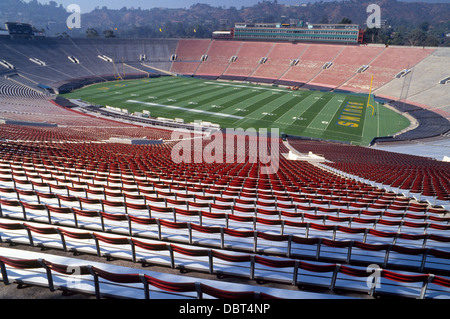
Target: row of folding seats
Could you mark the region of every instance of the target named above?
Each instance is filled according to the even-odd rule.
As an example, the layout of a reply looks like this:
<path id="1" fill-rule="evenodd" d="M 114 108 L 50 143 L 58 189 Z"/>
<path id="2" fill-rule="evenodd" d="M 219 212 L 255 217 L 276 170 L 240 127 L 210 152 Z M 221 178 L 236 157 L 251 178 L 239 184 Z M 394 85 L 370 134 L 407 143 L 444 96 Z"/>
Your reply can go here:
<path id="1" fill-rule="evenodd" d="M 56 127 L 38 127 L 9 124 L 1 125 L 0 129 L 3 139 L 23 141 L 64 142 L 86 142 L 108 140 L 111 136 L 131 138 L 141 138 L 146 137 L 150 139 L 170 139 L 170 132 L 166 130 L 122 125 L 122 123 L 110 123 L 101 120 L 95 119 L 91 121 L 86 121 L 79 117 L 65 116 L 55 119 L 62 126 Z M 48 119 L 48 115 L 40 115 L 31 118 L 22 114 L 15 118 L 21 120 L 41 121 L 44 119 Z M 67 126 L 61 123 L 67 123 L 76 124 L 72 126 Z M 78 124 L 88 124 L 86 125 L 76 125 Z"/>
<path id="2" fill-rule="evenodd" d="M 260 80 L 267 79 L 303 84 L 316 84 L 323 87 L 340 88 L 352 91 L 365 92 L 369 90 L 372 74 L 375 80 L 373 87 L 377 88 L 392 80 L 397 73 L 418 63 L 432 53 L 433 49 L 418 50 L 413 48 L 377 47 L 358 46 L 352 47 L 337 45 L 315 44 L 295 44 L 260 42 L 249 43 L 232 41 L 186 40 L 180 40 L 176 52 L 180 61 L 175 61 L 172 66 L 172 72 L 189 75 L 212 76 L 225 78 L 229 77 Z M 363 73 L 357 73 L 358 69 L 365 65 L 369 66 L 369 70 Z M 330 68 L 324 68 L 324 63 L 333 62 Z M 267 62 L 261 63 L 262 58 L 267 58 Z M 207 56 L 207 60 L 201 60 L 201 56 Z M 232 56 L 238 57 L 233 61 Z M 292 64 L 293 60 L 299 63 Z"/>
<path id="3" fill-rule="evenodd" d="M 308 187 L 323 194 L 330 194 L 343 195 L 346 189 L 355 192 L 358 188 L 367 191 L 373 191 L 374 187 L 368 189 L 367 186 L 360 185 L 356 182 L 344 180 L 340 177 L 338 177 L 325 173 L 320 169 L 306 163 L 296 164 L 297 168 L 291 169 L 292 163 L 282 158 L 279 159 L 284 169 L 279 170 L 276 176 L 259 174 L 258 165 L 249 163 L 246 164 L 240 163 L 232 165 L 228 163 L 215 165 L 209 164 L 182 163 L 175 165 L 161 157 L 156 160 L 158 162 L 164 161 L 164 168 L 156 168 L 162 163 L 156 163 L 154 158 L 148 157 L 142 152 L 142 157 L 138 163 L 123 164 L 121 159 L 115 158 L 115 161 L 111 161 L 111 158 L 103 159 L 110 163 L 106 166 L 95 168 L 102 170 L 108 169 L 113 172 L 118 169 L 145 176 L 150 170 L 154 173 L 156 173 L 162 178 L 170 175 L 176 178 L 189 178 L 206 179 L 217 184 L 226 184 L 230 186 L 252 188 L 250 187 L 267 188 L 282 187 L 278 189 L 289 187 L 293 187 L 297 190 L 301 187 L 305 192 Z M 113 148 L 118 151 L 126 152 L 126 146 L 108 146 L 108 148 Z M 100 162 L 103 152 L 104 146 L 100 146 L 96 147 Z M 164 151 L 168 158 L 170 149 L 167 147 L 159 147 L 158 152 Z M 87 145 L 68 145 L 67 149 L 74 148 L 83 148 Z M 219 175 L 213 176 L 211 169 L 222 170 Z M 65 153 L 58 156 L 73 157 L 73 152 Z M 298 165 L 301 165 L 303 170 L 301 174 L 297 173 Z M 67 167 L 74 164 L 67 162 L 63 165 Z M 82 162 L 78 162 L 77 167 L 84 167 Z M 206 176 L 203 171 L 209 172 Z M 146 149 L 141 148 L 140 152 Z M 134 148 L 136 151 L 140 148 Z M 193 171 L 197 173 L 188 173 Z"/>
<path id="4" fill-rule="evenodd" d="M 361 147 L 353 146 L 317 141 L 307 141 L 290 139 L 290 144 L 299 151 L 304 153 L 310 151 L 317 154 L 323 154 L 328 159 L 334 162 L 326 165 L 358 176 L 379 183 L 402 189 L 408 190 L 412 193 L 418 193 L 428 196 L 432 196 L 442 200 L 450 200 L 450 177 L 449 172 L 450 164 L 428 158 L 404 154 L 400 154 Z"/>
<path id="5" fill-rule="evenodd" d="M 172 72 L 191 75 L 228 76 L 249 77 L 305 83 L 312 81 L 326 87 L 342 87 L 346 89 L 367 92 L 371 74 L 375 75 L 375 88 L 392 80 L 397 73 L 418 63 L 432 53 L 433 49 L 402 48 L 394 47 L 374 47 L 360 46 L 350 47 L 339 45 L 315 44 L 295 44 L 264 42 L 249 43 L 236 41 L 221 41 L 196 39 L 160 40 L 118 39 L 104 43 L 101 39 L 92 40 L 88 39 L 64 39 L 56 42 L 50 40 L 37 43 L 27 43 L 17 42 L 2 46 L 2 58 L 16 66 L 19 71 L 25 71 L 34 81 L 48 85 L 58 82 L 62 83 L 71 79 L 92 76 L 103 76 L 108 74 L 121 73 L 124 67 L 127 74 L 137 71 L 124 66 L 114 69 L 113 64 L 99 59 L 98 54 L 104 54 L 119 62 L 138 62 L 141 55 L 147 55 L 150 63 L 165 63 Z M 46 63 L 46 66 L 37 66 L 27 58 L 38 58 Z M 81 63 L 75 64 L 67 59 L 67 52 L 71 52 Z M 357 69 L 364 65 L 370 65 L 369 72 L 357 73 Z M 333 62 L 332 68 L 322 68 L 326 62 Z M 301 61 L 295 66 L 290 65 L 294 59 Z M 268 56 L 267 62 L 261 64 L 260 59 Z M 234 63 L 229 62 L 232 56 L 238 57 Z M 176 61 L 170 62 L 170 57 L 177 55 Z M 201 56 L 208 56 L 205 60 L 201 62 Z M 15 54 L 21 51 L 25 57 Z"/>
<path id="6" fill-rule="evenodd" d="M 192 182 L 200 183 L 208 187 L 207 192 L 211 192 L 213 188 L 222 187 L 215 192 L 227 195 L 240 196 L 239 189 L 246 189 L 247 194 L 251 189 L 253 193 L 248 195 L 258 198 L 257 190 L 266 194 L 276 192 L 281 193 L 299 191 L 305 194 L 313 194 L 310 199 L 306 198 L 303 202 L 311 204 L 311 200 L 323 201 L 323 205 L 330 205 L 332 200 L 336 202 L 332 205 L 340 206 L 368 208 L 379 209 L 386 209 L 389 205 L 394 209 L 407 210 L 409 206 L 415 211 L 425 211 L 426 203 L 410 205 L 404 202 L 397 202 L 387 199 L 380 198 L 381 194 L 377 194 L 373 187 L 366 188 L 348 184 L 339 184 L 339 180 L 334 183 L 320 183 L 315 183 L 310 179 L 299 183 L 288 179 L 282 180 L 277 178 L 267 179 L 258 176 L 237 178 L 232 174 L 223 174 L 201 173 L 202 167 L 195 168 L 200 172 L 192 176 L 187 173 L 175 173 L 176 169 L 167 173 L 153 171 L 151 176 L 146 170 L 146 166 L 128 168 L 117 169 L 119 164 L 115 168 L 110 166 L 93 166 L 92 163 L 87 168 L 83 163 L 73 164 L 66 161 L 59 170 L 64 169 L 69 169 L 69 176 L 65 177 L 65 172 L 52 176 L 52 171 L 47 169 L 49 177 L 40 177 L 41 182 L 45 180 L 49 182 L 57 183 L 66 179 L 74 186 L 78 181 L 70 181 L 74 177 L 81 181 L 107 185 L 111 182 L 124 186 L 119 179 L 126 182 L 127 176 L 140 176 L 141 182 L 152 176 L 163 179 L 180 182 L 189 178 Z M 116 174 L 116 181 L 100 173 L 108 170 L 110 174 Z M 59 165 L 54 161 L 41 159 L 41 163 L 48 165 Z M 90 170 L 98 170 L 98 177 L 88 172 L 79 171 L 83 169 Z M 298 200 L 298 196 L 288 194 L 288 201 Z M 22 159 L 27 165 L 31 159 Z M 35 158 L 34 163 L 40 163 Z M 276 199 L 277 196 L 266 199 Z M 74 168 L 70 174 L 70 167 Z M 65 158 L 70 155 L 64 154 Z M 128 184 L 133 183 L 130 179 Z M 72 175 L 78 171 L 77 175 Z M 38 173 L 43 174 L 42 170 Z"/>
<path id="7" fill-rule="evenodd" d="M 321 229 L 319 225 L 323 225 L 325 230 L 332 230 L 334 238 L 339 227 L 344 227 L 347 233 L 353 231 L 361 233 L 362 230 L 376 229 L 382 232 L 373 234 L 384 237 L 402 233 L 444 235 L 449 228 L 448 224 L 449 219 L 443 217 L 405 213 L 359 211 L 358 216 L 354 216 L 358 211 L 333 209 L 310 206 L 279 204 L 275 207 L 266 206 L 267 202 L 261 202 L 259 208 L 249 204 L 255 201 L 239 200 L 227 201 L 217 200 L 213 201 L 203 200 L 213 196 L 199 196 L 200 200 L 195 201 L 175 200 L 165 197 L 166 193 L 160 192 L 159 196 L 153 197 L 155 192 L 148 192 L 144 195 L 138 195 L 116 192 L 85 191 L 87 195 L 93 193 L 101 197 L 87 197 L 9 188 L 1 188 L 0 193 L 8 199 L 1 200 L 1 204 L 5 207 L 12 207 L 16 209 L 2 214 L 26 218 L 26 208 L 36 209 L 45 215 L 50 213 L 54 207 L 61 208 L 67 213 L 70 209 L 93 211 L 118 214 L 129 214 L 152 218 L 156 216 L 176 222 L 182 220 L 189 222 L 197 222 L 201 225 L 215 225 L 219 220 L 228 227 L 230 220 L 241 221 L 242 227 L 287 233 L 299 231 L 295 227 L 305 228 L 314 227 Z M 346 234 L 341 233 L 339 237 L 345 238 Z M 265 225 L 276 225 L 273 227 L 265 227 Z M 52 218 L 48 215 L 50 224 Z"/>
<path id="8" fill-rule="evenodd" d="M 45 94 L 38 91 L 29 87 L 13 81 L 4 78 L 0 78 L 0 96 L 4 97 L 8 97 L 10 96 L 15 97 L 19 97 L 35 99 L 45 99 L 47 98 Z"/>
<path id="9" fill-rule="evenodd" d="M 388 254 L 399 268 L 406 263 L 393 257 L 397 254 L 410 255 L 414 249 L 437 249 L 439 256 L 426 256 L 428 262 L 445 257 L 448 219 L 442 217 L 446 211 L 363 183 L 333 174 L 309 163 L 280 159 L 280 168 L 276 174 L 267 175 L 260 172 L 261 162 L 248 162 L 251 146 L 245 145 L 243 157 L 248 161 L 241 163 L 175 163 L 171 160 L 173 144 L 142 146 L 98 143 L 43 143 L 3 142 L 0 170 L 1 193 L 8 198 L 1 201 L 4 216 L 32 219 L 48 224 L 58 221 L 74 226 L 76 217 L 77 223 L 91 226 L 95 224 L 105 231 L 122 229 L 126 232 L 152 233 L 157 239 L 170 238 L 174 240 L 187 239 L 187 244 L 204 244 L 218 242 L 231 250 L 249 249 L 257 253 L 267 253 L 288 246 L 289 235 L 302 237 L 299 243 L 291 244 L 301 255 L 309 254 L 309 258 L 332 256 L 339 251 L 342 256 L 351 256 L 350 263 L 355 261 L 357 248 L 362 251 L 361 255 L 374 256 L 367 251 L 381 250 L 373 261 L 384 260 Z M 155 225 L 136 225 L 136 221 L 158 223 L 163 231 L 154 230 Z M 358 243 L 349 255 L 351 239 Z M 189 235 L 189 227 L 198 233 Z M 220 228 L 225 238 L 221 242 Z M 398 252 L 388 248 L 393 244 Z M 207 237 L 197 235 L 206 231 Z M 18 202 L 18 206 L 7 206 Z M 269 242 L 272 246 L 261 246 Z M 419 255 L 424 258 L 425 250 Z"/>
<path id="10" fill-rule="evenodd" d="M 286 298 L 286 292 L 281 289 L 273 290 L 270 295 L 264 291 L 253 291 L 254 286 L 237 284 L 226 287 L 220 283 L 209 280 L 199 279 L 188 279 L 178 275 L 169 275 L 150 272 L 91 261 L 81 265 L 71 258 L 62 259 L 54 255 L 33 253 L 34 258 L 25 258 L 25 255 L 14 253 L 9 250 L 2 250 L 0 257 L 0 262 L 2 281 L 6 286 L 14 282 L 21 284 L 34 285 L 47 287 L 52 292 L 59 290 L 66 292 L 80 292 L 94 295 L 98 298 L 160 299 L 182 298 L 186 299 L 235 298 L 258 299 Z M 99 235 L 103 240 L 108 238 Z M 128 273 L 134 270 L 136 273 Z M 441 280 L 441 276 L 435 281 Z M 177 246 L 172 246 L 177 250 Z"/>
<path id="11" fill-rule="evenodd" d="M 340 191 L 339 196 L 309 188 L 297 188 L 302 194 L 274 188 L 270 183 L 262 185 L 222 183 L 218 180 L 211 183 L 204 177 L 197 181 L 202 184 L 175 182 L 168 180 L 152 180 L 150 176 L 142 175 L 140 179 L 126 177 L 120 174 L 114 176 L 103 174 L 88 173 L 67 169 L 59 170 L 20 168 L 11 169 L 8 165 L 3 165 L 0 171 L 3 182 L 9 182 L 10 186 L 22 188 L 43 189 L 52 192 L 60 192 L 67 195 L 78 193 L 88 196 L 106 197 L 113 196 L 114 191 L 124 191 L 123 196 L 127 196 L 127 192 L 147 195 L 152 194 L 183 200 L 205 198 L 205 195 L 209 196 L 211 202 L 221 201 L 255 206 L 260 205 L 268 207 L 275 207 L 283 205 L 306 205 L 311 210 L 340 213 L 355 208 L 361 210 L 367 210 L 368 214 L 379 215 L 388 210 L 409 212 L 420 218 L 417 213 L 440 213 L 446 212 L 442 209 L 432 208 L 424 203 L 409 202 L 407 198 L 398 198 L 381 193 L 377 194 L 364 192 L 354 194 L 360 190 L 349 190 L 345 192 Z"/>
<path id="12" fill-rule="evenodd" d="M 332 290 L 339 288 L 355 292 L 361 290 L 361 283 L 358 284 L 358 277 L 362 277 L 367 283 L 367 275 L 372 269 L 335 264 L 308 262 L 297 259 L 267 257 L 253 254 L 231 253 L 215 249 L 195 249 L 185 245 L 165 243 L 95 232 L 74 232 L 63 227 L 42 227 L 29 223 L 2 223 L 1 227 L 10 233 L 7 237 L 7 241 L 24 243 L 27 239 L 31 245 L 63 249 L 67 251 L 71 250 L 103 256 L 130 259 L 134 262 L 149 263 L 204 272 L 227 274 L 240 277 L 246 277 L 252 280 L 257 279 L 268 280 L 295 285 L 325 286 Z M 383 283 L 384 288 L 375 292 L 375 288 L 380 288 L 379 281 L 364 285 L 363 291 L 370 294 L 389 293 L 406 297 L 425 298 L 425 292 L 430 284 L 431 295 L 435 297 L 447 296 L 450 286 L 448 277 L 439 276 L 434 274 L 411 272 L 397 272 L 377 267 L 379 277 L 395 281 Z M 59 264 L 49 263 L 42 259 L 34 261 L 30 260 L 12 259 L 1 256 L 0 261 L 3 280 L 7 285 L 9 281 L 8 272 L 15 268 L 45 268 L 49 289 L 53 288 L 52 271 L 68 274 L 70 269 Z M 87 267 L 82 267 L 77 275 L 89 274 L 115 282 L 146 282 L 141 278 L 136 281 L 130 279 L 126 280 L 119 275 Z M 28 234 L 24 239 L 20 239 L 19 233 L 21 229 L 26 230 Z M 396 282 L 411 283 L 407 287 L 400 285 L 391 290 Z M 386 253 L 385 257 L 386 265 L 390 255 Z M 425 259 L 421 259 L 421 269 L 425 263 Z M 99 290 L 96 286 L 95 292 L 99 298 Z M 403 253 L 408 253 L 407 249 L 397 251 Z M 394 254 L 397 249 L 391 249 L 390 253 Z M 333 243 L 324 241 L 326 246 Z M 225 295 L 212 295 L 225 298 Z M 442 287 L 433 287 L 432 283 Z M 168 286 L 164 290 L 172 291 Z M 148 298 L 148 289 L 144 296 Z M 6 265 L 10 267 L 7 271 Z"/>
<path id="13" fill-rule="evenodd" d="M 260 204 L 262 209 L 267 208 L 267 204 L 262 201 L 249 200 L 248 198 L 258 198 L 258 194 L 255 190 L 260 188 L 260 185 L 255 183 L 235 185 L 234 189 L 241 187 L 244 189 L 248 188 L 254 192 L 232 192 L 233 188 L 229 188 L 229 180 L 221 184 L 221 180 L 216 180 L 221 177 L 219 175 L 211 177 L 210 181 L 204 178 L 199 179 L 198 183 L 202 180 L 203 188 L 197 186 L 197 191 L 203 192 L 203 196 L 207 190 L 207 194 L 216 194 L 222 196 L 241 198 L 239 197 L 247 198 L 245 203 L 255 206 L 257 203 Z M 331 199 L 323 200 L 323 197 L 312 196 L 308 198 L 308 193 L 301 197 L 297 197 L 289 193 L 285 194 L 280 197 L 276 196 L 276 198 L 281 200 L 281 203 L 277 204 L 279 208 L 283 205 L 291 205 L 294 201 L 297 206 L 291 206 L 298 208 L 298 203 L 306 203 L 310 206 L 304 206 L 300 204 L 301 209 L 310 209 L 312 204 L 314 211 L 325 209 L 325 212 L 330 213 L 335 213 L 339 211 L 336 209 L 327 211 L 326 208 L 330 208 Z M 386 202 L 379 201 L 378 203 L 374 202 L 374 198 L 364 200 L 363 198 L 357 198 L 356 202 L 347 202 L 348 208 L 373 208 L 373 213 L 380 209 L 402 210 L 406 212 L 409 210 L 409 205 L 405 205 L 405 202 L 392 202 L 387 206 Z M 117 173 L 116 180 L 111 180 L 114 182 L 119 183 L 120 187 L 129 187 L 134 184 L 137 191 L 139 191 L 139 187 L 144 184 L 138 185 L 135 181 L 126 179 L 119 171 L 116 171 L 111 167 L 110 173 Z M 73 185 L 75 185 L 71 180 L 76 179 L 80 180 L 80 175 L 72 174 L 60 176 L 59 181 L 68 181 Z M 25 174 L 26 179 L 21 181 L 17 180 L 10 180 L 18 185 L 28 185 L 32 187 L 39 184 L 32 185 L 34 184 L 27 180 L 29 177 Z M 424 211 L 423 205 L 411 206 L 412 211 Z M 134 172 L 130 171 L 126 174 L 145 176 L 142 171 L 136 171 Z M 100 183 L 103 182 L 108 182 L 108 179 L 103 176 L 94 181 Z M 87 195 L 86 189 L 80 186 L 79 189 L 83 195 Z M 337 200 L 332 204 L 335 206 L 340 207 L 341 201 Z M 273 190 L 269 184 L 264 184 L 264 188 Z M 297 191 L 307 192 L 307 189 L 296 188 Z M 180 190 L 187 193 L 190 189 L 185 188 Z M 70 191 L 71 188 L 65 187 L 65 191 Z M 51 186 L 47 183 L 45 187 L 49 187 L 51 191 Z M 269 204 L 273 209 L 276 205 Z M 252 179 L 253 183 L 259 179 Z M 191 188 L 191 192 L 195 191 L 195 188 Z M 264 194 L 260 194 L 263 196 L 259 199 L 264 199 Z M 54 182 L 59 183 L 58 179 L 54 180 Z M 43 178 L 41 177 L 41 182 L 37 182 L 42 184 Z M 62 167 L 67 167 L 68 162 Z M 93 176 L 88 177 L 92 178 L 92 182 L 94 182 Z M 17 177 L 19 177 L 19 173 L 15 173 Z M 181 193 L 178 189 L 175 193 Z M 168 186 L 170 191 L 171 184 L 169 184 Z M 176 184 L 171 186 L 175 189 Z M 265 198 L 271 200 L 273 197 Z M 224 187 L 216 188 L 219 186 L 223 186 Z M 161 175 L 159 175 L 159 179 L 161 179 Z M 120 177 L 122 180 L 118 181 Z M 321 184 L 317 187 L 320 188 Z M 33 174 L 29 175 L 33 177 Z M 313 188 L 311 192 L 314 192 Z M 372 207 L 371 205 L 377 205 Z M 68 186 L 73 187 L 75 186 Z"/>

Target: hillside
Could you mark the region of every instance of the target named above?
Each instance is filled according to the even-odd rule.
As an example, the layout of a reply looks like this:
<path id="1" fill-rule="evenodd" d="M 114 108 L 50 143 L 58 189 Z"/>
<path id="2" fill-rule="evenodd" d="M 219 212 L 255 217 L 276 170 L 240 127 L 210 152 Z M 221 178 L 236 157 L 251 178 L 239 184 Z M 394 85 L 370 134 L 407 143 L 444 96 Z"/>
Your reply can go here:
<path id="1" fill-rule="evenodd" d="M 237 8 L 233 7 L 226 8 L 221 6 L 215 7 L 205 4 L 196 4 L 188 8 L 173 9 L 155 8 L 144 10 L 124 7 L 115 11 L 105 6 L 82 15 L 82 29 L 69 30 L 66 25 L 66 20 L 69 15 L 63 6 L 54 1 L 42 5 L 35 0 L 27 3 L 22 0 L 2 0 L 0 4 L 0 22 L 13 21 L 18 21 L 30 23 L 38 29 L 45 31 L 47 35 L 53 35 L 62 34 L 74 37 L 85 36 L 88 28 L 96 28 L 101 36 L 103 30 L 109 29 L 114 31 L 116 36 L 123 37 L 190 37 L 205 38 L 210 37 L 213 30 L 228 30 L 237 22 L 287 22 L 291 19 L 298 19 L 306 22 L 317 23 L 338 23 L 345 17 L 364 28 L 368 15 L 366 9 L 368 5 L 375 2 L 381 7 L 381 17 L 386 23 L 385 30 L 368 35 L 367 41 L 384 43 L 390 39 L 398 44 L 409 44 L 416 42 L 420 45 L 442 45 L 448 43 L 444 35 L 450 32 L 450 3 L 429 3 L 421 2 L 413 3 L 394 0 L 356 0 L 325 2 L 318 2 L 301 5 L 283 5 L 276 2 L 264 1 L 250 7 Z M 420 42 L 408 40 L 408 33 L 416 29 L 421 30 L 423 34 L 415 35 L 424 39 Z"/>

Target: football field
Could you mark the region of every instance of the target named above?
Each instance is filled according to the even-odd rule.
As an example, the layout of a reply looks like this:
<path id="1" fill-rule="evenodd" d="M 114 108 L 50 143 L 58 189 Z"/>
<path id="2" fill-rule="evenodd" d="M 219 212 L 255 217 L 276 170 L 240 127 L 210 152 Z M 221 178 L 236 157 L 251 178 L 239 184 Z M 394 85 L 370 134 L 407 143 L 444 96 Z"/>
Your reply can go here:
<path id="1" fill-rule="evenodd" d="M 368 107 L 368 96 L 326 92 L 299 90 L 295 91 L 279 87 L 263 85 L 255 85 L 239 82 L 212 81 L 183 77 L 162 77 L 156 78 L 110 82 L 92 85 L 62 96 L 71 99 L 78 99 L 105 106 L 119 107 L 123 109 L 128 109 L 130 113 L 148 110 L 152 117 L 181 118 L 187 123 L 197 120 L 202 120 L 218 124 L 223 128 L 255 128 L 277 128 L 286 134 L 352 142 L 354 144 L 368 145 L 374 137 L 392 135 L 409 126 L 410 122 L 403 116 L 371 100 Z"/>

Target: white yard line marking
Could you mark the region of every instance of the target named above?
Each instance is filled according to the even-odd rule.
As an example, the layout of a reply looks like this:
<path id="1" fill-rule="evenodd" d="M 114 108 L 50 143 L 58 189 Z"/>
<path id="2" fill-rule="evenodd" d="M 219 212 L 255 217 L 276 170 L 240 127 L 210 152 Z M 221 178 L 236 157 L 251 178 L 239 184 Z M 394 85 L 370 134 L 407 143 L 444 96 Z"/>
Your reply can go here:
<path id="1" fill-rule="evenodd" d="M 233 84 L 223 83 L 207 82 L 203 82 L 206 84 L 208 84 L 220 86 L 228 86 L 242 88 L 250 88 L 254 90 L 266 90 L 278 92 L 282 92 L 289 93 L 287 90 L 283 89 L 276 89 L 265 87 L 257 87 L 242 85 Z"/>
<path id="2" fill-rule="evenodd" d="M 324 131 L 328 131 L 327 130 L 329 126 L 332 122 L 332 120 L 336 114 L 340 109 L 342 105 L 345 101 L 345 97 L 335 97 L 340 99 L 337 101 L 341 103 L 339 105 L 336 109 L 332 116 L 329 118 L 328 123 L 325 128 Z M 326 106 L 325 104 L 324 110 L 328 105 L 330 103 L 335 100 L 332 98 L 327 104 Z M 343 100 L 340 100 L 341 99 Z"/>
<path id="3" fill-rule="evenodd" d="M 245 118 L 244 117 L 232 115 L 230 114 L 220 113 L 201 110 L 195 109 L 191 109 L 177 106 L 160 104 L 156 103 L 145 102 L 133 100 L 127 100 L 126 102 L 132 103 L 141 104 L 152 106 L 167 108 L 171 109 L 182 110 L 187 112 L 191 112 L 200 113 L 216 116 L 223 117 L 241 119 Z"/>

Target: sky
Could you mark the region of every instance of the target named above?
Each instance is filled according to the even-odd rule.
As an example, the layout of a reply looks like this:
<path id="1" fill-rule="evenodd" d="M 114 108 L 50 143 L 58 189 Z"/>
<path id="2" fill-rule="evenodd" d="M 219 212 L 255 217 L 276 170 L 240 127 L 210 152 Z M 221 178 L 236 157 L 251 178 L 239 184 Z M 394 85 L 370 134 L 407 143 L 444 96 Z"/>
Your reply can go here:
<path id="1" fill-rule="evenodd" d="M 243 6 L 248 7 L 254 5 L 264 0 L 163 0 L 165 1 L 157 0 L 130 0 L 126 1 L 120 0 L 53 0 L 59 4 L 62 4 L 66 9 L 69 4 L 77 4 L 81 7 L 81 12 L 84 13 L 94 10 L 96 6 L 101 7 L 105 6 L 111 9 L 119 9 L 125 6 L 128 8 L 134 7 L 135 8 L 141 7 L 143 9 L 150 9 L 155 7 L 174 8 L 188 8 L 192 5 L 198 3 L 205 3 L 215 7 L 219 6 L 223 6 L 227 7 L 234 6 L 239 9 Z M 283 4 L 297 4 L 320 1 L 318 0 L 278 0 L 278 3 Z M 401 0 L 399 1 L 413 2 L 417 2 L 421 1 L 426 2 L 437 2 L 446 3 L 450 0 Z M 37 0 L 42 3 L 47 3 L 51 0 Z M 327 2 L 336 1 L 334 0 L 321 0 Z"/>

